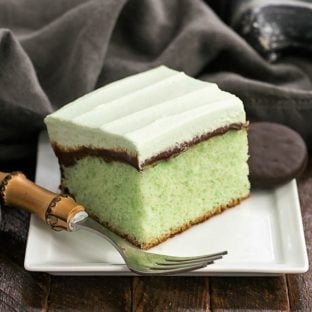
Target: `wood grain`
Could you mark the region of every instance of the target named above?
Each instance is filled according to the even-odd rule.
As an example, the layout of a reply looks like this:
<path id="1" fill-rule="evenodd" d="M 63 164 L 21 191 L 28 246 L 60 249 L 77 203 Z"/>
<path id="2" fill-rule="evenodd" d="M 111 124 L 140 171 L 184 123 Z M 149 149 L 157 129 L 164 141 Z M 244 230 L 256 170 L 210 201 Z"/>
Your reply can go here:
<path id="1" fill-rule="evenodd" d="M 285 277 L 241 278 L 211 278 L 211 305 L 212 311 L 233 311 L 241 309 L 245 311 L 262 311 L 262 310 L 311 312 L 312 307 L 312 271 L 310 267 L 308 272 L 304 274 L 289 275 Z M 309 166 L 300 180 L 298 184 L 306 240 L 310 262 L 312 258 L 312 164 L 310 160 Z"/>
<path id="2" fill-rule="evenodd" d="M 46 301 L 48 294 L 48 277 L 44 274 L 36 274 L 25 271 L 22 267 L 16 265 L 3 255 L 0 255 L 0 276 L 5 276 L 5 279 L 0 279 L 0 311 L 38 311 L 43 310 L 48 306 Z"/>
<path id="3" fill-rule="evenodd" d="M 36 274 L 25 271 L 23 265 L 29 217 L 27 213 L 18 210 L 2 207 L 2 220 L 0 224 L 0 311 L 34 311 L 43 310 L 47 305 L 47 300 L 49 289 L 49 276 L 46 274 Z"/>
<path id="4" fill-rule="evenodd" d="M 209 287 L 208 278 L 200 277 L 133 277 L 133 311 L 137 312 L 146 311 L 160 312 L 175 311 L 210 311 L 209 306 Z"/>
<path id="5" fill-rule="evenodd" d="M 311 266 L 312 252 L 312 165 L 311 160 L 308 167 L 303 177 L 298 181 L 299 191 L 299 195 L 301 206 L 304 227 L 305 231 L 305 235 L 310 266 L 308 272 L 304 274 L 294 275 L 288 275 L 287 279 L 288 281 L 289 296 L 291 311 L 303 311 L 310 312 L 312 309 L 312 270 Z"/>
<path id="6" fill-rule="evenodd" d="M 10 312 L 25 311 L 136 311 L 226 311 L 295 311 L 310 312 L 312 305 L 312 269 L 304 274 L 273 277 L 212 277 L 208 278 L 202 277 L 195 278 L 187 277 L 51 277 L 46 274 L 34 274 L 23 269 L 23 264 L 28 217 L 25 213 L 15 210 L 3 209 L 3 219 L 0 225 L 0 311 Z M 312 167 L 311 161 L 308 168 L 298 184 L 307 245 L 310 262 L 312 258 Z"/>
<path id="7" fill-rule="evenodd" d="M 53 276 L 51 283 L 51 290 L 48 301 L 49 305 L 49 311 L 67 312 L 70 311 L 93 311 L 114 312 L 131 311 L 131 278 L 125 277 L 68 277 Z"/>
<path id="8" fill-rule="evenodd" d="M 216 277 L 210 278 L 211 296 L 211 310 L 215 312 L 228 311 L 278 311 L 289 311 L 289 306 L 287 290 L 287 285 L 285 276 L 279 276 L 277 277 Z"/>

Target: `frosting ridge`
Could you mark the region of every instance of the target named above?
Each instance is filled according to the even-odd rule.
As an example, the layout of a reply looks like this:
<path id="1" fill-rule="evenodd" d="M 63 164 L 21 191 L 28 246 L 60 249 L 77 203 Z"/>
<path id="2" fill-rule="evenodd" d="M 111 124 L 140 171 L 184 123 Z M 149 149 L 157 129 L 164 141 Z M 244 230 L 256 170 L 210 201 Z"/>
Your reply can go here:
<path id="1" fill-rule="evenodd" d="M 206 133 L 211 133 L 217 129 L 226 127 L 232 124 L 246 124 L 246 118 L 243 103 L 235 96 L 218 88 L 216 84 L 197 80 L 182 73 L 163 66 L 145 72 L 128 77 L 98 89 L 65 106 L 45 118 L 51 142 L 55 141 L 63 147 L 70 149 L 76 149 L 85 146 L 91 146 L 95 148 L 122 152 L 128 154 L 130 159 L 135 158 L 139 169 L 150 159 L 185 142 L 190 142 L 195 137 L 199 137 Z"/>

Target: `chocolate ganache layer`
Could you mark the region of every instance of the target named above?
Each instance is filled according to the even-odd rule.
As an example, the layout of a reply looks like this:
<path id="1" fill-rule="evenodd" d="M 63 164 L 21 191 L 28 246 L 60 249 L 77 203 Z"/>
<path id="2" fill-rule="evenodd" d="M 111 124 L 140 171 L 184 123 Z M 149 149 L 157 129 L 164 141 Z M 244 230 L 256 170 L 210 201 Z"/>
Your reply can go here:
<path id="1" fill-rule="evenodd" d="M 246 123 L 234 123 L 224 127 L 221 127 L 211 132 L 194 137 L 191 141 L 185 142 L 164 151 L 150 158 L 146 159 L 140 169 L 137 157 L 135 155 L 131 155 L 125 151 L 115 150 L 110 150 L 102 148 L 95 148 L 91 146 L 82 146 L 75 148 L 66 148 L 54 142 L 50 142 L 54 151 L 59 160 L 59 162 L 62 166 L 67 167 L 73 166 L 79 160 L 89 156 L 98 157 L 107 162 L 118 161 L 126 163 L 131 165 L 141 172 L 147 165 L 151 165 L 161 160 L 166 160 L 177 155 L 182 152 L 199 143 L 218 135 L 222 135 L 230 130 L 238 130 L 245 129 L 247 132 L 248 122 Z"/>

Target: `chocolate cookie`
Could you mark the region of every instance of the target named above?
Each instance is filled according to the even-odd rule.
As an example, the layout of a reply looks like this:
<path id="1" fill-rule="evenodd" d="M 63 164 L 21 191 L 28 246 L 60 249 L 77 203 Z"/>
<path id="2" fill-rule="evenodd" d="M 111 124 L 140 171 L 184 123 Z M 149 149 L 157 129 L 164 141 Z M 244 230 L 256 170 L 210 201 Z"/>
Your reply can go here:
<path id="1" fill-rule="evenodd" d="M 298 133 L 288 127 L 280 124 L 268 122 L 255 122 L 250 124 L 250 127 L 248 132 L 249 150 L 250 157 L 248 163 L 249 164 L 250 176 L 249 176 L 252 187 L 260 187 L 264 188 L 271 187 L 284 183 L 299 176 L 304 170 L 306 166 L 308 158 L 307 148 L 304 141 Z"/>

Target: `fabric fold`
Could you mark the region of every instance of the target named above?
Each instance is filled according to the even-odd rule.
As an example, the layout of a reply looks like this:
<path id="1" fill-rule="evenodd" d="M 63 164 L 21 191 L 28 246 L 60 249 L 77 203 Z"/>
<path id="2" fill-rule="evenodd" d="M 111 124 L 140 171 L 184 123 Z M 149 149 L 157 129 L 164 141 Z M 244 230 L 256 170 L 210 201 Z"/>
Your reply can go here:
<path id="1" fill-rule="evenodd" d="M 222 89 L 238 95 L 244 102 L 248 116 L 252 120 L 266 120 L 280 122 L 289 126 L 298 131 L 305 139 L 308 144 L 312 147 L 312 128 L 310 124 L 312 112 L 312 80 L 311 61 L 299 55 L 281 58 L 278 63 L 272 64 L 263 59 L 254 49 L 219 17 L 206 2 L 199 0 L 109 0 L 105 1 L 95 0 L 84 1 L 80 0 L 49 1 L 21 0 L 5 0 L 0 3 L 0 142 L 3 149 L 0 159 L 8 157 L 15 145 L 23 146 L 33 140 L 33 135 L 43 129 L 43 119 L 46 115 L 78 97 L 110 82 L 163 64 L 201 79 L 218 83 Z"/>
<path id="2" fill-rule="evenodd" d="M 43 126 L 43 117 L 53 111 L 49 100 L 42 89 L 30 59 L 21 46 L 19 42 L 15 39 L 10 30 L 4 29 L 0 29 L 0 107 L 1 111 L 0 116 L 0 142 L 1 146 L 0 161 L 14 158 L 18 158 L 31 153 L 27 148 L 27 143 L 25 146 L 25 141 L 33 141 L 33 137 Z M 12 149 L 15 143 L 18 147 L 21 143 L 25 148 L 25 153 L 20 153 L 20 149 Z"/>

